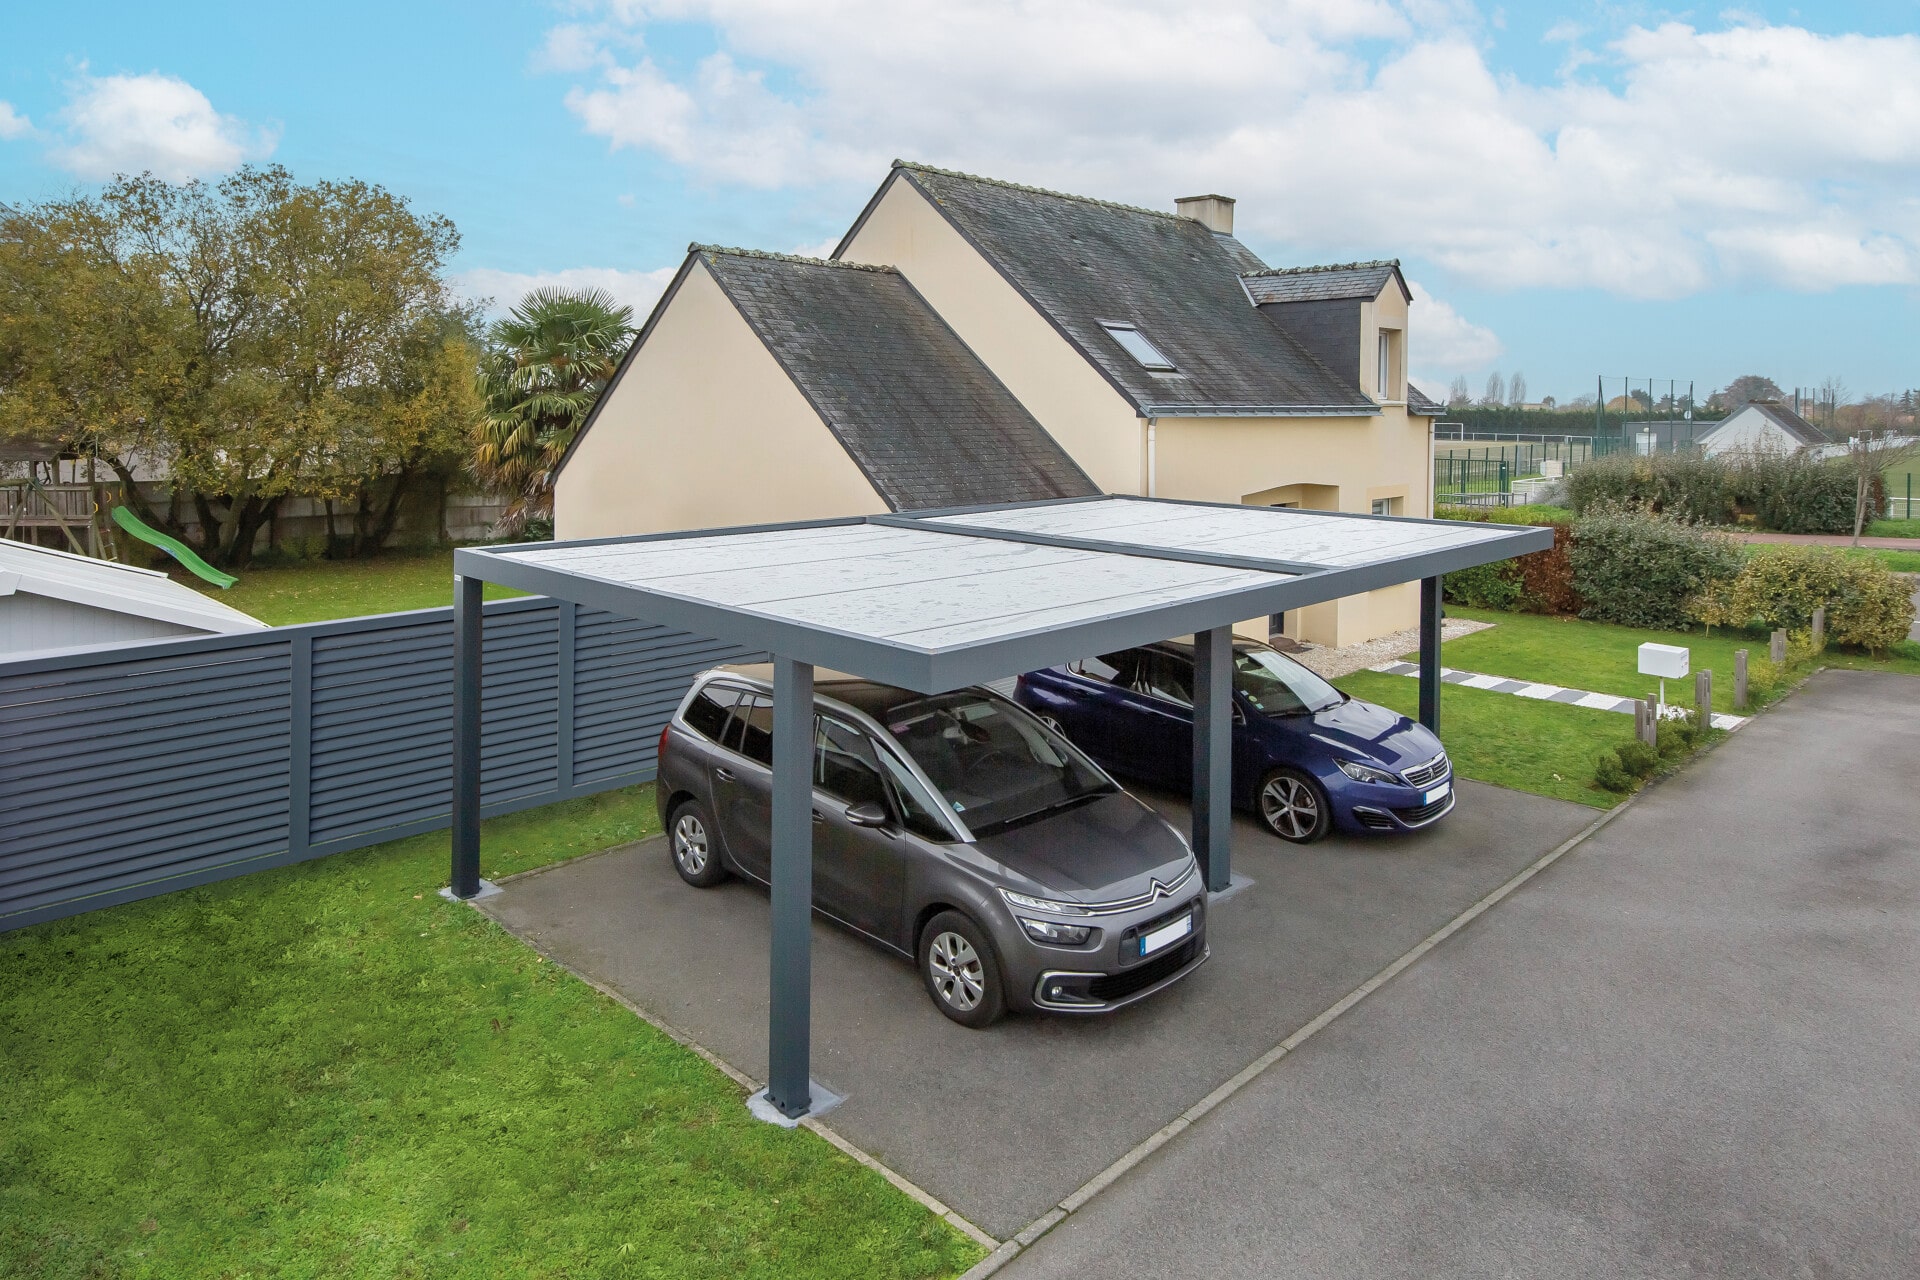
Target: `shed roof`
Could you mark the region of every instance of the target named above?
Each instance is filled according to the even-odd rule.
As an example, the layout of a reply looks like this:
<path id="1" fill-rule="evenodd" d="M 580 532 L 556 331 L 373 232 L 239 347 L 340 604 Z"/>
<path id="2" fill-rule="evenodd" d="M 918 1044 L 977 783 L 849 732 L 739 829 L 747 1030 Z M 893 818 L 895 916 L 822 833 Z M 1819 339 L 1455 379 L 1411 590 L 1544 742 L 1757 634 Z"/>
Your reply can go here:
<path id="1" fill-rule="evenodd" d="M 882 498 L 895 510 L 992 501 L 1025 501 L 1096 495 L 1098 487 L 896 269 L 697 245 L 693 250 Z"/>
<path id="2" fill-rule="evenodd" d="M 704 634 L 922 692 L 937 691 L 1485 563 L 1552 545 L 1549 529 L 1131 498 L 1100 498 L 576 542 L 458 549 L 457 572 Z"/>
<path id="3" fill-rule="evenodd" d="M 164 573 L 0 538 L 0 596 L 23 592 L 187 627 L 216 635 L 267 629 L 265 623 L 174 580 Z"/>
<path id="4" fill-rule="evenodd" d="M 1365 415 L 1379 412 L 1374 402 L 1333 373 L 1272 318 L 1250 305 L 1239 278 L 1256 259 L 1237 243 L 1186 217 L 897 161 L 889 182 L 904 178 L 917 186 L 937 209 L 1144 415 L 1261 411 L 1278 415 Z M 1104 326 L 1110 323 L 1133 325 L 1175 364 L 1175 373 L 1155 373 L 1130 355 Z"/>

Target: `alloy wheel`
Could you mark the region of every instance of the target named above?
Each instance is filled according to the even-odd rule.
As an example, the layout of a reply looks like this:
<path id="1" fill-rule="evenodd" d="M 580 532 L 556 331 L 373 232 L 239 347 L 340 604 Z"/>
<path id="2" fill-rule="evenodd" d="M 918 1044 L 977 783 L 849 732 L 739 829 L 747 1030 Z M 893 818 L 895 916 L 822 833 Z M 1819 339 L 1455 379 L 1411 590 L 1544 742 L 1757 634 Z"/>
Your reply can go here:
<path id="1" fill-rule="evenodd" d="M 928 965 L 934 989 L 943 1001 L 961 1012 L 969 1012 L 979 1005 L 985 990 L 984 970 L 979 956 L 969 941 L 956 932 L 945 931 L 938 934 L 931 942 L 928 953 Z"/>
<path id="2" fill-rule="evenodd" d="M 699 876 L 706 868 L 709 857 L 708 833 L 698 815 L 689 812 L 681 814 L 674 823 L 672 841 L 674 858 L 682 870 L 689 876 Z"/>
<path id="3" fill-rule="evenodd" d="M 1319 801 L 1311 786 L 1297 778 L 1282 774 L 1269 780 L 1261 792 L 1260 801 L 1263 816 L 1270 827 L 1291 839 L 1303 839 L 1315 830 L 1319 821 Z"/>

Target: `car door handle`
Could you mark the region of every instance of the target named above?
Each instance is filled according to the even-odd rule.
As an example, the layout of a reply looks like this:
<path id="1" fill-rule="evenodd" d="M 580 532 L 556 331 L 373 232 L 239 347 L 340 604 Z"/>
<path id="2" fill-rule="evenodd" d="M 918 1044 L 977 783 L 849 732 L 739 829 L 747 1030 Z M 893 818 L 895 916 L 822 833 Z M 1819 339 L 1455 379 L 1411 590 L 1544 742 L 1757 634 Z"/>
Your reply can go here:
<path id="1" fill-rule="evenodd" d="M 826 814 L 815 808 L 812 812 L 812 821 L 817 824 L 825 823 L 826 819 Z"/>
<path id="2" fill-rule="evenodd" d="M 714 770 L 715 777 L 723 781 L 731 781 L 735 780 L 736 775 L 730 770 L 724 767 L 716 767 Z"/>

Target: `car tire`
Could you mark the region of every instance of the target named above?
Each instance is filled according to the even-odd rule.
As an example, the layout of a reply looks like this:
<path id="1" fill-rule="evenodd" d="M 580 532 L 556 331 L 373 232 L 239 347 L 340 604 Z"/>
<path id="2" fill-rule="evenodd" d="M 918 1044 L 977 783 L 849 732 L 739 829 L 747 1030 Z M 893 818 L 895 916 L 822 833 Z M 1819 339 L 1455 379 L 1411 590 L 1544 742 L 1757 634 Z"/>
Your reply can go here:
<path id="1" fill-rule="evenodd" d="M 948 1018 L 970 1028 L 984 1028 L 1000 1020 L 1006 1011 L 1003 982 L 996 956 L 985 931 L 963 912 L 948 910 L 933 917 L 922 930 L 918 948 L 919 970 L 934 1004 Z"/>
<path id="2" fill-rule="evenodd" d="M 1290 767 L 1274 769 L 1263 779 L 1255 799 L 1256 812 L 1262 823 L 1271 833 L 1291 843 L 1308 844 L 1322 838 L 1331 827 L 1331 807 L 1325 790 L 1308 774 Z"/>
<path id="3" fill-rule="evenodd" d="M 670 858 L 677 873 L 687 884 L 700 888 L 712 887 L 727 879 L 728 873 L 721 858 L 714 824 L 704 808 L 696 801 L 686 800 L 674 807 L 669 816 L 667 826 Z"/>

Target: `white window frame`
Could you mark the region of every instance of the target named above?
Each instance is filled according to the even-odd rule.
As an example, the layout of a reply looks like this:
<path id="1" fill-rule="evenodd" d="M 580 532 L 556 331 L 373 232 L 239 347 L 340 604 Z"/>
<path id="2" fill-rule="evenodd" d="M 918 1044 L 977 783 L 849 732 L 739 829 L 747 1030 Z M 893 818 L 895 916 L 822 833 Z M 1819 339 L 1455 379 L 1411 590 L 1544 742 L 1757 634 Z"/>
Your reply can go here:
<path id="1" fill-rule="evenodd" d="M 1142 368 L 1155 373 L 1177 373 L 1177 367 L 1135 324 L 1124 322 L 1100 321 L 1102 327 Z"/>

